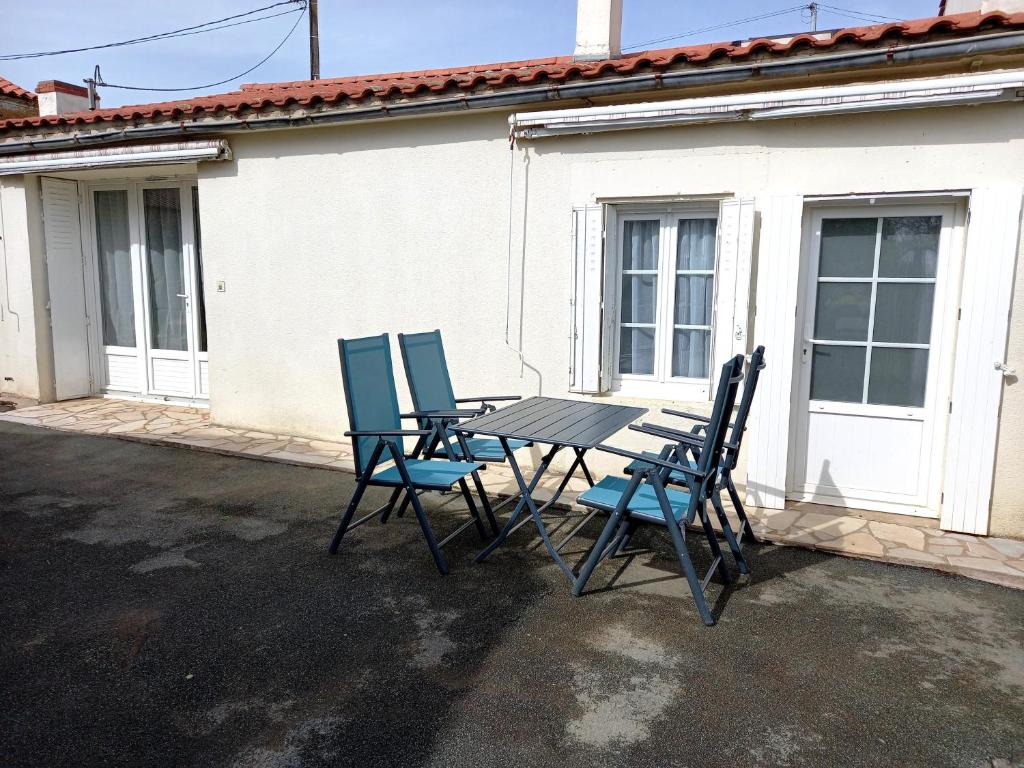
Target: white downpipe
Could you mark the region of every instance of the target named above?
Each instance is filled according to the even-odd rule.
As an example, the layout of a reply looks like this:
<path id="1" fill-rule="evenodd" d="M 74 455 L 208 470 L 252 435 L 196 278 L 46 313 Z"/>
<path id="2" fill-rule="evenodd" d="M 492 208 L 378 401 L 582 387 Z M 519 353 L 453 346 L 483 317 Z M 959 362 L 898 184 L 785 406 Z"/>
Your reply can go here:
<path id="1" fill-rule="evenodd" d="M 508 120 L 516 138 L 526 138 L 695 123 L 786 118 L 927 107 L 1024 99 L 1024 69 L 991 73 L 843 86 L 834 86 L 609 106 L 512 114 Z"/>
<path id="2" fill-rule="evenodd" d="M 225 140 L 202 140 L 196 141 L 118 147 L 97 149 L 85 149 L 46 153 L 40 153 L 0 158 L 0 176 L 66 170 L 94 169 L 146 165 L 158 165 L 188 162 L 226 160 L 231 159 L 231 149 Z"/>

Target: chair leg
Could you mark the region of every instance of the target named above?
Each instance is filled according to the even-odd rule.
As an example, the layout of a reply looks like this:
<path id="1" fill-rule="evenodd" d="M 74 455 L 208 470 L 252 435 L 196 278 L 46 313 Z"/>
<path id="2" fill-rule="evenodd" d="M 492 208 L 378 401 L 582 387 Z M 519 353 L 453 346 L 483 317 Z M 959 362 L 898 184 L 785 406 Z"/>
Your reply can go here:
<path id="1" fill-rule="evenodd" d="M 731 478 L 731 472 L 726 479 L 726 487 L 735 510 L 741 522 L 741 528 L 739 538 L 739 542 L 750 541 L 757 542 L 757 540 L 753 533 L 747 514 Z"/>
<path id="2" fill-rule="evenodd" d="M 358 482 L 354 493 L 343 515 L 339 526 L 335 534 L 329 547 L 329 553 L 333 555 L 337 554 L 340 543 L 346 531 L 359 504 L 368 484 L 369 477 L 369 473 L 364 472 L 363 476 Z"/>
<path id="3" fill-rule="evenodd" d="M 719 490 L 716 488 L 711 495 L 711 501 L 722 528 L 723 534 L 732 553 L 735 562 L 740 573 L 745 574 L 749 574 L 750 570 L 749 566 L 745 558 L 723 507 Z"/>
<path id="4" fill-rule="evenodd" d="M 468 509 L 474 521 L 475 526 L 482 541 L 487 541 L 487 532 L 484 526 L 476 504 L 473 499 L 468 486 L 464 478 L 458 481 L 459 488 L 467 504 Z"/>
<path id="5" fill-rule="evenodd" d="M 713 557 L 713 562 L 717 564 L 718 571 L 723 583 L 727 585 L 733 582 L 733 578 L 725 561 L 724 555 L 718 542 L 717 533 L 712 525 L 710 517 L 707 512 L 706 502 L 701 504 L 698 510 L 699 517 Z"/>
<path id="6" fill-rule="evenodd" d="M 636 523 L 628 518 L 624 522 L 616 548 L 612 551 L 611 556 L 618 556 L 628 546 L 635 531 L 636 527 Z"/>
<path id="7" fill-rule="evenodd" d="M 410 491 L 408 497 L 418 520 L 439 572 L 443 575 L 447 575 L 449 571 L 447 563 L 438 545 L 436 538 L 430 525 L 425 511 L 414 491 Z"/>
<path id="8" fill-rule="evenodd" d="M 401 488 L 395 488 L 393 491 L 386 508 L 381 516 L 380 524 L 385 524 L 394 510 L 394 507 L 403 489 Z"/>
<path id="9" fill-rule="evenodd" d="M 699 614 L 704 624 L 708 626 L 714 625 L 715 621 L 708 606 L 701 583 L 697 576 L 686 546 L 684 530 L 680 525 L 667 525 L 669 532 L 679 561 L 688 583 Z"/>
<path id="10" fill-rule="evenodd" d="M 575 580 L 572 587 L 572 595 L 580 596 L 595 567 L 605 555 L 605 551 L 614 533 L 619 526 L 625 513 L 625 509 L 617 509 L 613 512 Z"/>
<path id="11" fill-rule="evenodd" d="M 477 470 L 472 473 L 473 481 L 485 515 L 491 528 L 493 537 L 499 534 L 499 528 L 492 508 Z"/>

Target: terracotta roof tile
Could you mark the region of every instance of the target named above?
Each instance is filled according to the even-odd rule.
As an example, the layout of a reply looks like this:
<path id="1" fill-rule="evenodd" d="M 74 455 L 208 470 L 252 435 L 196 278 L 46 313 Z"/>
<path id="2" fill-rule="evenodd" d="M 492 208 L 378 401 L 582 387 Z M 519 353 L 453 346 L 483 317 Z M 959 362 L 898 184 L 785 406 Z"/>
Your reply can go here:
<path id="1" fill-rule="evenodd" d="M 22 88 L 0 76 L 0 96 L 6 96 L 21 99 L 26 101 L 35 102 L 37 98 L 35 93 Z"/>
<path id="2" fill-rule="evenodd" d="M 79 125 L 115 121 L 133 121 L 157 118 L 189 118 L 224 112 L 234 115 L 248 109 L 307 107 L 373 98 L 415 97 L 453 90 L 469 91 L 480 87 L 503 88 L 546 81 L 559 82 L 577 78 L 590 79 L 610 75 L 627 76 L 649 70 L 662 70 L 678 64 L 702 65 L 722 58 L 740 60 L 756 55 L 785 56 L 802 51 L 828 49 L 842 44 L 870 46 L 888 40 L 895 44 L 937 33 L 970 33 L 992 28 L 1024 27 L 1024 13 L 977 12 L 842 29 L 827 35 L 800 34 L 788 39 L 755 39 L 742 43 L 712 43 L 630 53 L 614 60 L 578 61 L 566 56 L 449 68 L 355 76 L 307 81 L 244 84 L 232 93 L 182 98 L 174 101 L 104 109 L 67 115 L 5 120 L 0 126 L 0 130 L 65 125 Z"/>

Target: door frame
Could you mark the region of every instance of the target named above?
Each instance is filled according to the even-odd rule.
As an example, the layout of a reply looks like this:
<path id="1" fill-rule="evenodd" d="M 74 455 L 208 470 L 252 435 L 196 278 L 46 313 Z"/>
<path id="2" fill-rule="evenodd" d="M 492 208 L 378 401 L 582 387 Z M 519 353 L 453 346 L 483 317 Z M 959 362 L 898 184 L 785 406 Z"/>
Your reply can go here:
<path id="1" fill-rule="evenodd" d="M 796 338 L 794 382 L 786 486 L 786 500 L 829 503 L 923 517 L 938 518 L 941 510 L 959 296 L 963 265 L 966 216 L 962 198 L 943 195 L 911 199 L 884 199 L 878 202 L 851 200 L 807 203 L 800 257 L 800 273 L 795 329 Z M 922 466 L 927 468 L 926 486 L 917 504 L 880 493 L 873 499 L 837 497 L 817 492 L 797 489 L 797 476 L 806 460 L 810 405 L 809 394 L 811 361 L 804 362 L 816 298 L 821 223 L 824 218 L 845 216 L 865 218 L 909 215 L 942 215 L 943 226 L 940 236 L 940 264 L 936 275 L 926 399 L 921 410 L 924 414 L 924 430 L 922 438 Z M 834 411 L 854 413 L 856 409 L 871 408 L 870 416 L 880 418 L 906 417 L 907 407 L 835 403 Z"/>
<path id="2" fill-rule="evenodd" d="M 93 380 L 96 391 L 103 396 L 138 398 L 144 400 L 204 406 L 208 404 L 208 395 L 200 394 L 200 365 L 208 361 L 208 353 L 197 350 L 198 330 L 198 313 L 195 303 L 196 291 L 200 289 L 197 278 L 192 196 L 198 178 L 193 175 L 177 175 L 160 178 L 126 178 L 79 182 L 81 204 L 80 211 L 83 230 L 83 246 L 87 288 L 86 300 L 90 316 L 96 318 L 89 328 L 90 358 L 96 375 Z M 155 390 L 151 384 L 148 272 L 146 268 L 143 190 L 148 188 L 179 188 L 181 206 L 182 249 L 191 304 L 187 332 L 190 352 L 182 353 L 192 358 L 191 375 L 191 395 Z M 134 302 L 136 348 L 107 347 L 103 344 L 100 288 L 94 198 L 94 191 L 126 190 L 129 201 L 128 211 L 132 273 Z M 129 390 L 108 388 L 104 355 L 120 351 L 136 356 L 138 389 Z"/>

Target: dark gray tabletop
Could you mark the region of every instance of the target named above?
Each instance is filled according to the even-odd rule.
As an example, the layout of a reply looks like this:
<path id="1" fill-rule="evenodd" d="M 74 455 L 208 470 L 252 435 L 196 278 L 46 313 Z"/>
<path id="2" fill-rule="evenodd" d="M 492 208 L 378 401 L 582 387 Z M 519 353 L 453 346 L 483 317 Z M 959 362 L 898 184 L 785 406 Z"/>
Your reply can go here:
<path id="1" fill-rule="evenodd" d="M 485 415 L 453 425 L 452 429 L 479 435 L 520 439 L 583 448 L 591 448 L 622 429 L 646 413 L 647 408 L 614 405 L 546 397 L 531 397 Z"/>

